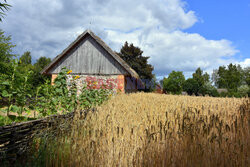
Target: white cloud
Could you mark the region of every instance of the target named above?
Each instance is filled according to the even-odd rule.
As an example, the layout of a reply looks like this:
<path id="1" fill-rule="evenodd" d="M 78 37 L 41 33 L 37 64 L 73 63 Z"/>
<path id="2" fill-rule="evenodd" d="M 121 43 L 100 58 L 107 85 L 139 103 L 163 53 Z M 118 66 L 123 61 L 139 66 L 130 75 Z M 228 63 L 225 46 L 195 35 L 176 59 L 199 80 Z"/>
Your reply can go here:
<path id="1" fill-rule="evenodd" d="M 109 35 L 117 43 L 131 39 L 132 40 L 128 41 L 140 46 L 144 52 L 144 56 L 145 55 L 150 57 L 149 61 L 155 66 L 155 70 L 158 75 L 163 75 L 172 71 L 173 70 L 184 71 L 189 73 L 200 67 L 206 71 L 211 72 L 220 65 L 224 65 L 235 60 L 232 59 L 232 56 L 238 52 L 232 45 L 230 41 L 226 40 L 208 40 L 198 34 L 192 34 L 186 33 L 179 31 L 175 31 L 170 33 L 154 29 L 147 36 L 143 41 L 139 41 L 137 37 L 141 35 L 140 31 L 136 31 L 130 34 L 122 35 L 117 32 L 110 32 Z"/>
<path id="2" fill-rule="evenodd" d="M 183 30 L 193 26 L 198 20 L 194 11 L 186 10 L 186 3 L 181 0 L 149 0 L 145 1 L 141 0 L 126 0 L 121 1 L 111 0 L 76 0 L 72 1 L 64 0 L 16 0 L 10 2 L 13 6 L 5 19 L 2 27 L 7 33 L 12 35 L 13 40 L 17 45 L 17 52 L 20 54 L 26 50 L 30 50 L 36 59 L 42 56 L 54 57 L 58 54 L 84 30 L 90 28 L 108 44 L 112 48 L 118 52 L 125 41 L 131 42 L 135 45 L 141 47 L 144 52 L 145 56 L 150 56 L 150 61 L 154 66 L 157 75 L 165 75 L 174 70 L 179 70 L 184 71 L 187 75 L 199 66 L 207 71 L 212 71 L 212 69 L 230 62 L 237 62 L 231 57 L 237 53 L 231 42 L 227 40 L 208 40 L 198 34 L 194 34 L 184 33 Z"/>
<path id="3" fill-rule="evenodd" d="M 242 66 L 240 67 L 247 68 L 245 67 L 250 67 L 250 58 L 247 58 L 244 60 L 236 63 L 240 65 Z"/>

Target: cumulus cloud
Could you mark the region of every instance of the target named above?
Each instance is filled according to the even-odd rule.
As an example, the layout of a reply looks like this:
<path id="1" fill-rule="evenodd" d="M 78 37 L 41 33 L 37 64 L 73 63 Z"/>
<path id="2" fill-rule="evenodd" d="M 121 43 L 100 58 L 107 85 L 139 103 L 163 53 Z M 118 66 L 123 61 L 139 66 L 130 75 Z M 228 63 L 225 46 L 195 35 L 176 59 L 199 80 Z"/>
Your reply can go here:
<path id="1" fill-rule="evenodd" d="M 7 15 L 1 28 L 8 34 L 12 34 L 13 42 L 17 45 L 16 50 L 20 55 L 27 50 L 31 51 L 35 60 L 41 56 L 54 57 L 70 44 L 76 37 L 86 29 L 90 28 L 108 44 L 113 49 L 117 51 L 121 48 L 125 41 L 131 42 L 140 47 L 144 52 L 144 56 L 150 56 L 149 60 L 155 68 L 155 72 L 158 76 L 167 74 L 173 70 L 185 71 L 187 75 L 198 67 L 200 67 L 207 71 L 211 71 L 219 66 L 231 62 L 237 62 L 233 57 L 238 51 L 235 49 L 230 41 L 224 39 L 220 40 L 208 40 L 198 34 L 183 33 L 183 30 L 191 27 L 198 21 L 194 11 L 186 10 L 186 3 L 181 0 L 136 0 L 117 1 L 115 0 L 76 0 L 72 1 L 64 0 L 16 0 L 10 2 L 13 7 Z M 249 63 L 249 60 L 245 60 L 245 64 Z"/>
<path id="2" fill-rule="evenodd" d="M 241 67 L 246 68 L 246 67 L 250 67 L 250 58 L 246 58 L 245 60 L 237 62 L 237 64 L 241 65 Z"/>
<path id="3" fill-rule="evenodd" d="M 167 74 L 174 70 L 180 71 L 184 71 L 187 76 L 194 71 L 199 67 L 208 72 L 211 73 L 213 69 L 217 68 L 219 64 L 220 65 L 224 65 L 236 61 L 231 57 L 236 54 L 238 51 L 233 47 L 231 42 L 227 40 L 208 40 L 198 34 L 192 34 L 186 33 L 179 31 L 175 31 L 170 33 L 166 32 L 156 29 L 154 29 L 143 41 L 139 41 L 137 36 L 140 36 L 140 31 L 124 35 L 119 36 L 119 33 L 114 32 L 110 33 L 113 38 L 117 43 L 126 40 L 127 36 L 131 41 L 131 42 L 140 46 L 144 52 L 144 55 L 150 56 L 149 62 L 155 65 L 155 71 L 158 75 L 162 76 Z"/>

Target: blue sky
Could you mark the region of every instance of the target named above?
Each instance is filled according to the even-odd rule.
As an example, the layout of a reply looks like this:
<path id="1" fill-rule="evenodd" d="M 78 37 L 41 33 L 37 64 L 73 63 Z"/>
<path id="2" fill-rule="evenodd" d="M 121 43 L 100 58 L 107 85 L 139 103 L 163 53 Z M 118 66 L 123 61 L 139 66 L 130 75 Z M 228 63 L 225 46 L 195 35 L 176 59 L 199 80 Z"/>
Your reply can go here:
<path id="1" fill-rule="evenodd" d="M 198 33 L 207 38 L 208 39 L 214 39 L 218 40 L 223 38 L 232 41 L 234 46 L 241 52 L 236 55 L 238 60 L 242 60 L 250 57 L 250 0 L 187 0 L 188 5 L 187 8 L 195 11 L 200 21 L 190 28 L 184 31 L 191 33 Z"/>
<path id="2" fill-rule="evenodd" d="M 53 58 L 59 54 L 79 35 L 84 31 L 89 28 L 100 37 L 115 51 L 119 51 L 123 44 L 127 41 L 139 47 L 143 50 L 144 55 L 150 57 L 149 61 L 154 67 L 154 72 L 159 79 L 166 76 L 172 71 L 182 71 L 188 78 L 199 67 L 210 74 L 221 65 L 227 65 L 230 63 L 239 64 L 245 67 L 250 66 L 250 1 L 244 0 L 146 0 L 75 0 L 71 1 L 67 0 L 17 0 L 13 1 L 8 1 L 12 6 L 0 26 L 7 34 L 12 36 L 12 41 L 17 45 L 14 51 L 20 55 L 27 50 L 31 52 L 34 61 L 42 56 Z"/>

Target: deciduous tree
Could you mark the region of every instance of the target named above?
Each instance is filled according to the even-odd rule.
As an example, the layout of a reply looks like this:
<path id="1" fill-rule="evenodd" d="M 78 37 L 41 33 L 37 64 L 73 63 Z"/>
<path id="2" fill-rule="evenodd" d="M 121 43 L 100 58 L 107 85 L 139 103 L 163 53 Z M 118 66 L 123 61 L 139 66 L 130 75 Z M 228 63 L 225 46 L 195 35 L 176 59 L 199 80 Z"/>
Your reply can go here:
<path id="1" fill-rule="evenodd" d="M 19 60 L 20 64 L 24 65 L 28 65 L 31 64 L 31 52 L 30 51 L 26 51 L 20 58 Z"/>
<path id="2" fill-rule="evenodd" d="M 240 65 L 233 65 L 232 63 L 228 65 L 227 68 L 224 66 L 220 66 L 218 70 L 213 72 L 215 72 L 218 73 L 213 75 L 217 75 L 217 78 L 215 78 L 215 83 L 218 87 L 219 88 L 227 88 L 228 90 L 237 92 L 237 88 L 241 86 L 242 82 L 244 81 L 243 77 L 244 75 L 242 71 L 243 71 Z"/>
<path id="3" fill-rule="evenodd" d="M 168 78 L 164 78 L 163 81 L 163 87 L 164 91 L 166 91 L 168 93 L 177 94 L 181 94 L 183 85 L 184 81 L 185 83 L 185 78 L 182 72 L 178 71 L 173 71 L 169 74 Z"/>
<path id="4" fill-rule="evenodd" d="M 183 85 L 183 90 L 187 92 L 189 96 L 190 95 L 194 95 L 192 94 L 198 95 L 199 85 L 199 84 L 195 79 L 191 78 L 190 78 L 186 80 Z"/>

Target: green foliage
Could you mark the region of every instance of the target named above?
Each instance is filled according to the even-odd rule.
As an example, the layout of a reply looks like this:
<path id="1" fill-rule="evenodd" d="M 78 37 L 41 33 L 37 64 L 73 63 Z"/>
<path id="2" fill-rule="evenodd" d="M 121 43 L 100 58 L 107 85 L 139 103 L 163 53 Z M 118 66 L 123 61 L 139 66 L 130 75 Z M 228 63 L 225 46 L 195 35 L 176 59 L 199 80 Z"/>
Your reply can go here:
<path id="1" fill-rule="evenodd" d="M 243 81 L 244 79 L 244 84 L 248 85 L 249 87 L 250 85 L 250 67 L 246 67 L 243 71 L 244 78 Z"/>
<path id="2" fill-rule="evenodd" d="M 13 115 L 7 116 L 1 116 L 0 114 L 0 126 L 9 125 L 7 124 L 22 122 L 32 120 L 34 120 L 34 118 L 30 118 L 22 116 L 17 116 Z"/>
<path id="3" fill-rule="evenodd" d="M 52 114 L 56 114 L 58 111 L 62 112 L 71 111 L 73 110 L 67 106 L 71 106 L 72 103 L 74 103 L 74 101 L 70 101 L 67 99 L 74 97 L 69 92 L 66 81 L 66 73 L 67 73 L 66 69 L 62 69 L 58 76 L 55 80 L 54 86 L 51 85 L 49 81 L 48 81 L 44 84 L 36 88 L 36 96 L 33 108 L 37 111 L 39 111 L 44 116 Z"/>
<path id="4" fill-rule="evenodd" d="M 79 97 L 80 107 L 83 108 L 88 109 L 94 106 L 100 105 L 101 104 L 105 101 L 112 95 L 110 90 L 108 89 L 88 89 L 86 88 L 88 87 L 84 86 Z"/>
<path id="5" fill-rule="evenodd" d="M 23 65 L 27 65 L 31 64 L 31 52 L 27 51 L 20 57 L 19 62 L 19 63 Z"/>
<path id="6" fill-rule="evenodd" d="M 33 90 L 34 89 L 35 89 L 46 82 L 46 80 L 50 79 L 50 76 L 47 76 L 43 75 L 40 73 L 44 67 L 48 65 L 51 61 L 51 59 L 50 58 L 42 57 L 39 58 L 33 66 L 31 63 L 31 53 L 28 51 L 21 56 L 19 60 L 18 68 L 17 70 L 22 74 L 30 75 L 29 76 L 28 81 Z M 32 73 L 29 72 L 32 71 Z"/>
<path id="7" fill-rule="evenodd" d="M 68 79 L 67 74 L 69 70 L 63 68 L 55 80 L 53 86 L 48 82 L 47 82 L 36 89 L 36 94 L 33 108 L 38 111 L 44 116 L 52 114 L 55 114 L 59 112 L 63 113 L 76 111 L 74 110 L 79 109 L 85 109 L 93 107 L 101 104 L 106 100 L 107 100 L 111 92 L 109 89 L 88 89 L 87 86 L 83 86 L 82 90 L 78 92 L 76 84 L 77 77 L 75 77 L 71 80 Z"/>
<path id="8" fill-rule="evenodd" d="M 8 116 L 10 111 L 18 113 L 20 116 L 25 109 L 24 107 L 28 98 L 31 98 L 31 94 L 29 92 L 29 86 L 27 82 L 29 76 L 24 74 L 23 75 L 17 72 L 18 62 L 17 60 L 12 60 L 10 64 L 13 70 L 12 71 L 10 76 L 6 76 L 1 78 L 2 82 L 0 87 L 1 95 L 3 98 L 7 98 L 7 106 L 8 106 L 6 110 Z"/>
<path id="9" fill-rule="evenodd" d="M 194 72 L 196 73 L 193 73 L 193 78 L 198 84 L 197 90 L 198 88 L 198 93 L 203 94 L 203 96 L 206 92 L 207 91 L 205 86 L 204 85 L 209 82 L 209 74 L 205 73 L 204 75 L 203 72 L 200 68 L 196 68 L 198 69 Z"/>
<path id="10" fill-rule="evenodd" d="M 142 56 L 143 52 L 139 47 L 135 47 L 132 43 L 130 44 L 129 45 L 126 41 L 124 45 L 118 54 L 130 67 L 136 71 L 141 79 L 143 79 L 152 80 L 154 76 L 152 73 L 153 69 L 154 69 L 152 65 L 148 64 L 148 61 L 149 57 Z"/>
<path id="11" fill-rule="evenodd" d="M 16 46 L 12 44 L 11 41 L 11 36 L 7 36 L 7 37 L 5 36 L 3 31 L 1 29 L 0 31 L 0 61 L 3 62 L 7 63 L 12 59 L 14 55 L 12 54 L 11 54 L 13 46 L 14 47 Z"/>
<path id="12" fill-rule="evenodd" d="M 78 78 L 74 77 L 70 82 L 67 78 L 67 69 L 63 68 L 55 80 L 54 85 L 51 85 L 49 81 L 37 87 L 36 87 L 35 91 L 29 90 L 33 87 L 28 83 L 29 75 L 32 75 L 32 70 L 27 74 L 20 75 L 17 71 L 18 64 L 18 60 L 13 60 L 10 64 L 13 70 L 10 76 L 1 81 L 0 87 L 2 100 L 7 98 L 7 107 L 1 110 L 7 112 L 7 116 L 10 117 L 10 112 L 18 113 L 20 117 L 24 111 L 29 113 L 32 110 L 37 111 L 41 115 L 34 115 L 34 117 L 37 117 L 60 113 L 72 112 L 78 109 L 84 109 L 93 107 L 102 103 L 110 97 L 111 93 L 110 89 L 103 89 L 95 90 L 89 89 L 88 90 L 86 86 L 82 88 L 82 93 L 77 94 L 77 87 L 75 81 Z M 19 81 L 22 80 L 22 82 Z"/>
<path id="13" fill-rule="evenodd" d="M 212 76 L 213 81 L 218 88 L 224 88 L 228 90 L 228 92 L 227 93 L 223 92 L 220 96 L 225 97 L 225 96 L 232 97 L 242 97 L 248 95 L 249 97 L 250 93 L 249 89 L 250 81 L 250 67 L 245 67 L 247 68 L 242 69 L 240 65 L 233 65 L 232 63 L 227 66 L 228 67 L 222 66 L 220 66 L 219 69 L 215 70 L 214 71 L 212 75 L 213 77 Z"/>
<path id="14" fill-rule="evenodd" d="M 239 93 L 241 97 L 248 96 L 249 96 L 250 89 L 248 85 L 243 85 L 238 88 L 238 93 Z"/>
<path id="15" fill-rule="evenodd" d="M 14 46 L 11 42 L 11 37 L 9 36 L 6 37 L 4 34 L 4 33 L 1 29 L 0 31 L 0 75 L 9 75 L 9 74 L 11 71 L 12 70 L 8 63 L 11 61 L 14 56 L 12 53 L 11 55 L 12 49 L 15 45 Z"/>
<path id="16" fill-rule="evenodd" d="M 46 57 L 40 57 L 36 62 L 34 65 L 36 70 L 37 71 L 41 72 L 41 70 L 47 66 L 51 61 L 51 59 Z"/>
<path id="17" fill-rule="evenodd" d="M 41 85 L 46 83 L 46 81 L 50 79 L 50 76 L 47 76 L 43 75 L 40 73 L 44 67 L 46 67 L 51 61 L 51 59 L 49 58 L 44 57 L 40 57 L 36 62 L 33 67 L 34 71 L 32 76 L 31 77 L 30 83 L 32 84 L 34 88 L 36 88 Z"/>
<path id="18" fill-rule="evenodd" d="M 236 65 L 230 64 L 227 67 L 227 68 L 224 66 L 220 66 L 218 70 L 216 71 L 218 76 L 219 77 L 215 78 L 215 83 L 218 87 L 219 88 L 225 88 L 232 91 L 237 92 L 237 88 L 241 85 L 243 81 L 243 77 L 244 75 L 242 71 L 243 71 L 239 64 L 237 67 Z"/>
<path id="19" fill-rule="evenodd" d="M 6 3 L 8 1 L 4 0 L 4 4 L 3 2 L 0 2 L 0 21 L 2 21 L 2 18 L 4 17 L 6 10 L 7 12 L 10 8 L 12 6 Z"/>
<path id="20" fill-rule="evenodd" d="M 185 78 L 182 72 L 178 71 L 173 71 L 169 74 L 168 78 L 164 78 L 163 81 L 163 90 L 167 92 L 168 93 L 177 94 L 181 94 L 183 85 L 185 81 Z"/>
<path id="21" fill-rule="evenodd" d="M 195 79 L 191 78 L 190 78 L 186 80 L 183 85 L 183 90 L 187 92 L 189 96 L 190 95 L 194 95 L 192 94 L 198 95 L 199 88 L 199 84 Z"/>
<path id="22" fill-rule="evenodd" d="M 199 90 L 202 95 L 207 95 L 215 97 L 218 97 L 219 95 L 219 94 L 216 88 L 213 86 L 212 85 L 210 82 L 206 82 L 200 89 L 201 90 Z"/>

